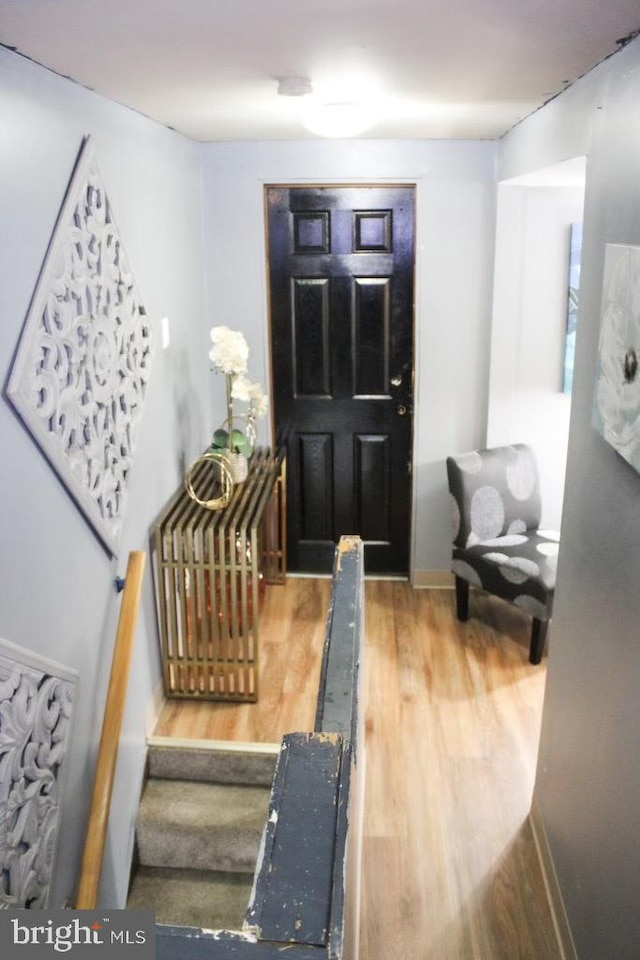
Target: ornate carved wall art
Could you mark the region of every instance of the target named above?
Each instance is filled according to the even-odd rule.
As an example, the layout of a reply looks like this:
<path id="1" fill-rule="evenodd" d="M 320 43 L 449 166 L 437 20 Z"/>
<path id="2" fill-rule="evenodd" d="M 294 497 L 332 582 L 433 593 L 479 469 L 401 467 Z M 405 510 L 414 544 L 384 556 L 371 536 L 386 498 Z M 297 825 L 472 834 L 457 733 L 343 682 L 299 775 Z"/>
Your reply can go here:
<path id="1" fill-rule="evenodd" d="M 0 908 L 28 908 L 39 909 L 47 907 L 56 852 L 67 750 L 69 746 L 72 706 L 77 673 L 0 639 Z"/>
<path id="2" fill-rule="evenodd" d="M 9 398 L 49 460 L 111 554 L 117 554 L 138 424 L 149 378 L 153 344 L 152 329 L 145 312 L 113 215 L 91 143 L 87 138 L 81 152 L 39 278 L 25 324 L 8 387 Z"/>

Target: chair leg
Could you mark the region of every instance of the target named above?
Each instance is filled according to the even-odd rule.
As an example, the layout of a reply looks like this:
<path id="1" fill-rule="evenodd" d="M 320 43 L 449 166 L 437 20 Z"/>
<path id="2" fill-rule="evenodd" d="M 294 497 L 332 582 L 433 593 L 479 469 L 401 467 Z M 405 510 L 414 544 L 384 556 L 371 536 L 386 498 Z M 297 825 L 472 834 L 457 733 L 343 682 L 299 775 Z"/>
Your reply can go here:
<path id="1" fill-rule="evenodd" d="M 468 620 L 469 612 L 469 582 L 461 577 L 455 576 L 455 582 L 457 617 L 459 621 L 463 622 Z"/>
<path id="2" fill-rule="evenodd" d="M 547 634 L 549 620 L 542 621 L 534 617 L 532 625 L 529 663 L 536 665 L 540 663 L 543 655 Z"/>

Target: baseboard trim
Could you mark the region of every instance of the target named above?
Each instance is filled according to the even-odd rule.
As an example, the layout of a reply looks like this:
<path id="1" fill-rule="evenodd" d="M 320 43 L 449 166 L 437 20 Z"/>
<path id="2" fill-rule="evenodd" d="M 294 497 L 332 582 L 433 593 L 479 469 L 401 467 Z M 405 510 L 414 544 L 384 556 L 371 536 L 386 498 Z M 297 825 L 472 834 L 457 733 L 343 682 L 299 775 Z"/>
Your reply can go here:
<path id="1" fill-rule="evenodd" d="M 534 796 L 530 813 L 530 822 L 543 877 L 544 884 L 559 947 L 561 960 L 578 960 L 577 954 L 569 923 L 542 816 L 538 805 Z"/>
<path id="2" fill-rule="evenodd" d="M 449 570 L 435 569 L 415 570 L 412 579 L 412 586 L 417 589 L 452 589 L 454 586 L 454 574 Z"/>
<path id="3" fill-rule="evenodd" d="M 147 709 L 145 716 L 145 733 L 148 738 L 155 728 L 159 720 L 163 708 L 165 704 L 163 679 L 160 679 L 157 685 Z"/>

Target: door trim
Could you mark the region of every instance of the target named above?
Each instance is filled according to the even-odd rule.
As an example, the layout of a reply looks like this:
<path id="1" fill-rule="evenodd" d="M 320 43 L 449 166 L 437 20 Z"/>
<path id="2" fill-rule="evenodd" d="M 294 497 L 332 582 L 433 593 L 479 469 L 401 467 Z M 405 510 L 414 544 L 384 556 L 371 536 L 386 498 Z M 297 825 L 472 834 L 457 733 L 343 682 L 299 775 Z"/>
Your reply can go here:
<path id="1" fill-rule="evenodd" d="M 411 317 L 411 327 L 413 350 L 412 375 L 412 397 L 413 403 L 410 445 L 410 472 L 408 516 L 408 556 L 406 579 L 413 584 L 415 565 L 417 510 L 417 473 L 415 468 L 417 461 L 417 421 L 419 412 L 418 397 L 419 371 L 419 347 L 417 317 L 418 298 L 417 291 L 418 280 L 419 232 L 418 207 L 420 182 L 418 177 L 400 178 L 393 177 L 362 181 L 357 179 L 333 178 L 314 179 L 296 178 L 288 180 L 262 180 L 263 224 L 264 233 L 265 309 L 267 325 L 267 358 L 269 382 L 271 446 L 276 446 L 277 428 L 275 416 L 271 301 L 270 292 L 271 279 L 269 255 L 268 208 L 268 191 L 274 189 L 337 189 L 344 188 L 381 189 L 390 188 L 411 189 L 413 193 L 414 228 L 413 275 L 413 299 Z M 302 574 L 285 572 L 288 576 L 328 576 L 325 574 Z"/>

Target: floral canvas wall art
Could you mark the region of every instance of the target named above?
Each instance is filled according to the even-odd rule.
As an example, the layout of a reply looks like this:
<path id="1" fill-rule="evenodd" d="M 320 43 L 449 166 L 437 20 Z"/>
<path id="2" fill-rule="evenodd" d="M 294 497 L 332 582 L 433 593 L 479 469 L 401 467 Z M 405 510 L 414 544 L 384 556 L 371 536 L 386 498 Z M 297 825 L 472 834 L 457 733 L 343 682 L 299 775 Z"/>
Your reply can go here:
<path id="1" fill-rule="evenodd" d="M 622 457 L 640 473 L 640 247 L 621 244 L 606 244 L 598 358 L 592 420 L 593 426 Z"/>

